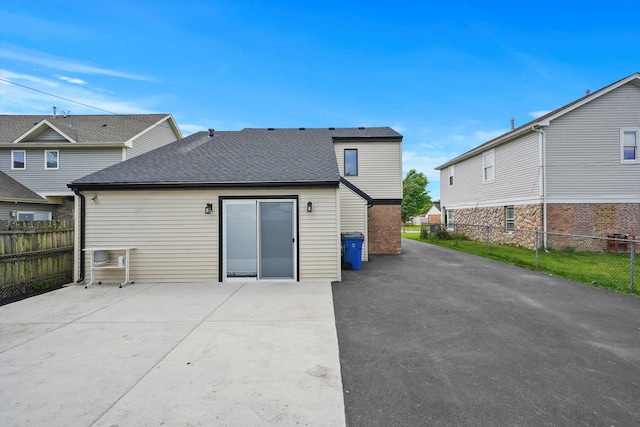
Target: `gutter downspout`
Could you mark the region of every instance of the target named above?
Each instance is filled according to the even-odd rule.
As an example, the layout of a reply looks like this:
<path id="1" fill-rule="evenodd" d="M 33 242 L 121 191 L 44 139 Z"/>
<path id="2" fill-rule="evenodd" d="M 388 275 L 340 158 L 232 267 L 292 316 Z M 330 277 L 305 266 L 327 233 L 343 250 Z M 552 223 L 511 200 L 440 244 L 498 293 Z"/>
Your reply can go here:
<path id="1" fill-rule="evenodd" d="M 548 229 L 547 220 L 547 188 L 546 165 L 546 134 L 542 126 L 538 124 L 532 126 L 532 130 L 540 134 L 540 157 L 541 179 L 540 186 L 541 184 L 541 193 L 543 209 L 542 215 L 543 225 L 543 242 L 544 250 L 547 251 L 547 227 Z"/>
<path id="2" fill-rule="evenodd" d="M 75 283 L 80 283 L 84 281 L 85 275 L 85 259 L 83 251 L 85 248 L 85 202 L 86 204 L 85 196 L 80 192 L 78 188 L 73 188 L 73 192 L 80 198 L 80 234 L 79 238 L 80 244 L 79 258 L 80 268 L 78 279 Z"/>

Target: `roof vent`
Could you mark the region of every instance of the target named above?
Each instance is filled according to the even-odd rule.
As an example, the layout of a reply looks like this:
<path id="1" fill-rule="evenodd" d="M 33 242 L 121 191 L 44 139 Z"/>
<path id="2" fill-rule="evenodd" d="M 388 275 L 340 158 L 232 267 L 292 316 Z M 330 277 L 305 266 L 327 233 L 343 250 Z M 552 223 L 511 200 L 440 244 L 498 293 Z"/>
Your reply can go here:
<path id="1" fill-rule="evenodd" d="M 300 127 L 299 130 L 305 130 L 305 128 L 304 127 Z"/>
<path id="2" fill-rule="evenodd" d="M 208 129 L 209 135 L 209 137 L 213 137 L 214 135 L 215 129 L 211 128 Z"/>
<path id="3" fill-rule="evenodd" d="M 57 114 L 57 107 L 55 106 L 53 106 L 53 117 L 56 118 Z"/>
<path id="4" fill-rule="evenodd" d="M 275 128 L 270 128 L 272 127 L 266 129 L 269 131 L 273 131 L 274 129 Z"/>
<path id="5" fill-rule="evenodd" d="M 359 127 L 358 129 L 362 130 L 366 128 L 364 127 Z"/>
<path id="6" fill-rule="evenodd" d="M 511 124 L 511 130 L 514 130 L 515 128 L 515 118 L 511 118 L 510 120 Z"/>
<path id="7" fill-rule="evenodd" d="M 589 95 L 590 93 L 590 89 L 586 89 L 585 93 L 586 91 L 586 95 Z"/>
<path id="8" fill-rule="evenodd" d="M 327 129 L 331 130 L 335 130 L 335 127 L 330 127 Z"/>

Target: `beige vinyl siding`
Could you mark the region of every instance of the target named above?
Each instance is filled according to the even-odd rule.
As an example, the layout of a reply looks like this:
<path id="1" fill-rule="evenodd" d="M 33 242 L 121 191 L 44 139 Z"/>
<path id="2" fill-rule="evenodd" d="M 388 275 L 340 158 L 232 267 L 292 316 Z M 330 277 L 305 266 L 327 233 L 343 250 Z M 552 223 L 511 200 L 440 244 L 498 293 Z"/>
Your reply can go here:
<path id="1" fill-rule="evenodd" d="M 345 186 L 341 184 L 340 189 L 340 232 L 360 232 L 364 234 L 365 238 L 362 250 L 362 261 L 368 260 L 368 238 L 367 234 L 368 226 L 367 222 L 368 218 L 368 212 L 367 201 L 355 193 Z"/>
<path id="2" fill-rule="evenodd" d="M 519 139 L 506 144 L 495 147 L 495 181 L 483 183 L 483 153 L 455 164 L 454 187 L 449 187 L 448 182 L 448 168 L 441 169 L 441 202 L 447 209 L 467 207 L 499 205 L 506 203 L 529 203 L 540 198 L 540 153 L 539 134 L 532 131 Z"/>
<path id="3" fill-rule="evenodd" d="M 219 207 L 218 196 L 273 196 L 299 195 L 299 259 L 301 280 L 339 280 L 339 254 L 336 189 L 294 190 L 276 190 L 217 191 L 211 190 L 103 191 L 99 192 L 86 192 L 86 247 L 136 246 L 131 255 L 131 279 L 138 282 L 218 282 Z M 103 271 L 96 272 L 107 282 L 116 282 L 123 279 L 122 271 Z M 206 203 L 214 203 L 214 212 L 210 215 L 203 214 Z M 313 203 L 313 213 L 306 213 L 306 204 L 310 199 Z M 87 256 L 87 267 L 85 278 L 89 278 L 89 261 Z M 89 200 L 95 193 L 98 197 L 96 203 Z"/>
<path id="4" fill-rule="evenodd" d="M 132 141 L 132 148 L 127 149 L 126 154 L 126 158 L 129 159 L 144 153 L 155 149 L 177 140 L 180 137 L 175 132 L 167 119 L 147 132 Z"/>
<path id="5" fill-rule="evenodd" d="M 640 128 L 640 87 L 629 83 L 584 105 L 569 113 L 553 121 L 547 129 L 547 184 L 549 200 L 564 201 L 579 200 L 596 202 L 600 200 L 614 200 L 636 202 L 640 201 L 640 163 L 622 164 L 620 158 L 620 128 Z"/>
<path id="6" fill-rule="evenodd" d="M 340 174 L 357 187 L 374 199 L 402 199 L 402 155 L 400 142 L 336 142 L 334 146 Z M 344 149 L 358 149 L 358 176 L 344 176 Z"/>
<path id="7" fill-rule="evenodd" d="M 300 193 L 299 220 L 299 245 L 300 281 L 321 280 L 327 280 L 336 281 L 340 280 L 340 257 L 338 188 L 332 189 L 307 190 Z M 306 212 L 306 204 L 309 200 L 313 202 L 313 213 Z"/>
<path id="8" fill-rule="evenodd" d="M 57 193 L 68 193 L 72 195 L 71 191 L 66 185 L 72 181 L 122 161 L 122 153 L 121 148 L 78 148 L 57 146 L 50 148 L 59 150 L 59 170 L 45 170 L 44 163 L 44 154 L 45 148 L 21 148 L 17 143 L 15 147 L 7 148 L 3 147 L 0 151 L 0 162 L 3 172 L 38 194 Z M 10 170 L 11 154 L 11 149 L 26 149 L 27 165 L 27 170 Z"/>

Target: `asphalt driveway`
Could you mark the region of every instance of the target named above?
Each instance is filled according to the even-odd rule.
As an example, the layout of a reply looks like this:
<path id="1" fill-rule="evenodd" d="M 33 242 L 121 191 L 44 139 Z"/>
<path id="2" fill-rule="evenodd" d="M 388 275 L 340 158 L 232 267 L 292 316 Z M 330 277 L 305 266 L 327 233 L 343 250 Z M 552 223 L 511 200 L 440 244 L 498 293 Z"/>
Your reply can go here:
<path id="1" fill-rule="evenodd" d="M 81 286 L 72 286 L 0 307 L 0 426 L 160 426 L 345 425 L 345 416 L 330 282 L 227 284 L 135 284 L 120 289 L 115 285 L 102 285 L 85 289 Z"/>
<path id="2" fill-rule="evenodd" d="M 618 294 L 455 251 L 404 239 L 402 256 L 375 256 L 358 271 L 343 271 L 343 282 L 334 284 L 333 289 L 347 421 L 349 426 L 497 425 L 598 426 L 640 426 L 640 299 Z"/>

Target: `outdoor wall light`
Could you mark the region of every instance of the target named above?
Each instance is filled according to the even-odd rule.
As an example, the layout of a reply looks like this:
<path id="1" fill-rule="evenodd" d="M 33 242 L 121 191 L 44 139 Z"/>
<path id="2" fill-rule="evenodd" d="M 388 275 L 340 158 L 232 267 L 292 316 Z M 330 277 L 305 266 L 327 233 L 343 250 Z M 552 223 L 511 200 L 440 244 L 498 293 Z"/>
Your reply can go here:
<path id="1" fill-rule="evenodd" d="M 313 208 L 313 205 L 311 201 L 310 200 L 307 204 L 307 209 L 306 209 L 308 213 L 311 213 Z"/>
<path id="2" fill-rule="evenodd" d="M 95 194 L 89 199 L 93 202 L 97 202 L 98 196 L 99 195 Z"/>
<path id="3" fill-rule="evenodd" d="M 213 210 L 213 206 L 212 203 L 207 203 L 205 209 L 205 214 L 211 214 Z"/>

